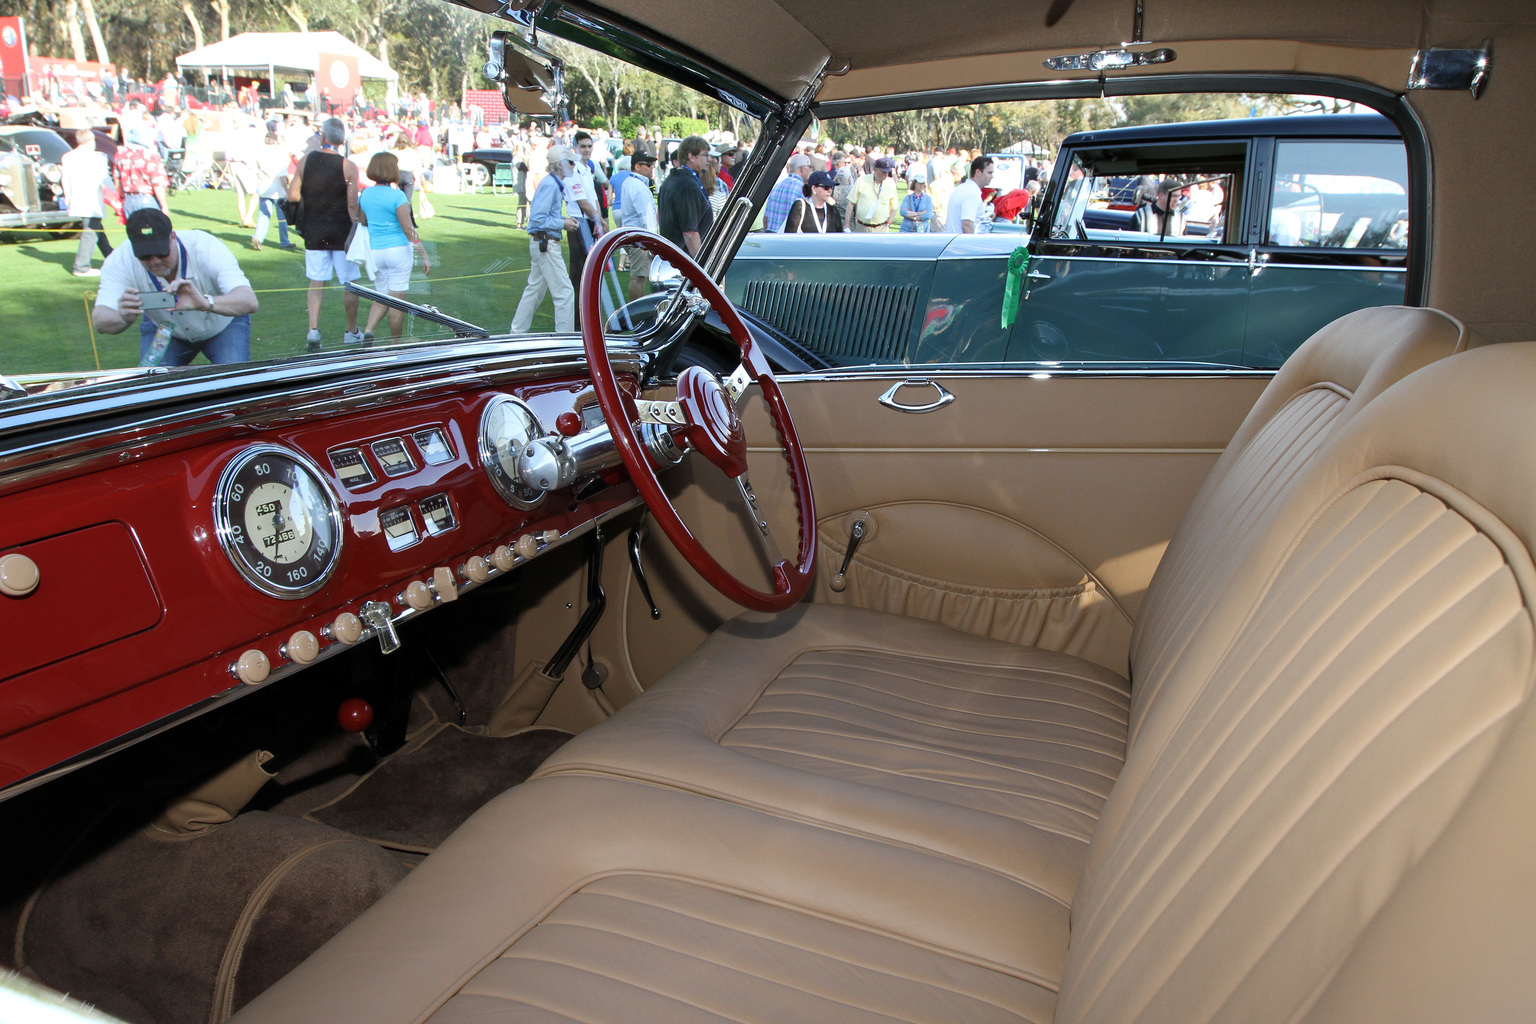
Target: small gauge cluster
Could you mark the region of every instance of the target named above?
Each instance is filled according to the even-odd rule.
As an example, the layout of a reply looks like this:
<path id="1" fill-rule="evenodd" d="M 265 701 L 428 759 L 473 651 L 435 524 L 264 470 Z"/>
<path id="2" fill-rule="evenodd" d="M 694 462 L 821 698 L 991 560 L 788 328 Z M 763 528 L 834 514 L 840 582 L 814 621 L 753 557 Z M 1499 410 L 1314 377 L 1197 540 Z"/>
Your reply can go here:
<path id="1" fill-rule="evenodd" d="M 455 451 L 443 426 L 431 426 L 406 434 L 389 436 L 368 442 L 332 448 L 328 453 L 329 460 L 343 486 L 350 490 L 363 490 L 375 484 L 381 478 L 395 478 L 407 475 L 424 466 L 442 465 L 454 461 Z"/>
<path id="2" fill-rule="evenodd" d="M 390 550 L 399 551 L 414 545 L 425 536 L 442 535 L 458 525 L 450 495 L 444 491 L 413 503 L 391 507 L 380 513 L 380 526 Z"/>

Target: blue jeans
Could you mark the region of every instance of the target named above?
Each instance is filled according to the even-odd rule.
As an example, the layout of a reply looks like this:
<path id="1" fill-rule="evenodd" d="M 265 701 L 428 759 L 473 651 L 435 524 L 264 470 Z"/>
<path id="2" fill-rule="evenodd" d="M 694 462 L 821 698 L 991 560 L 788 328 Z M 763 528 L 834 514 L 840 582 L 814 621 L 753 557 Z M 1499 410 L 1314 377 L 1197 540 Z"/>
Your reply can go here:
<path id="1" fill-rule="evenodd" d="M 189 364 L 198 353 L 202 353 L 212 364 L 249 362 L 251 325 L 249 313 L 234 318 L 219 334 L 200 342 L 188 342 L 173 337 L 161 362 L 160 366 L 181 366 Z M 147 316 L 141 319 L 141 343 L 140 358 L 142 362 L 153 344 L 158 325 Z"/>
<path id="2" fill-rule="evenodd" d="M 277 207 L 275 199 L 261 197 L 259 203 L 259 209 L 252 237 L 253 241 L 264 244 L 268 234 L 273 213 L 275 211 L 279 229 L 280 245 L 289 246 L 289 233 L 287 221 L 283 215 L 281 209 Z"/>
<path id="3" fill-rule="evenodd" d="M 129 193 L 122 197 L 125 217 L 140 209 L 150 208 L 159 209 L 158 199 L 153 194 L 137 193 Z"/>

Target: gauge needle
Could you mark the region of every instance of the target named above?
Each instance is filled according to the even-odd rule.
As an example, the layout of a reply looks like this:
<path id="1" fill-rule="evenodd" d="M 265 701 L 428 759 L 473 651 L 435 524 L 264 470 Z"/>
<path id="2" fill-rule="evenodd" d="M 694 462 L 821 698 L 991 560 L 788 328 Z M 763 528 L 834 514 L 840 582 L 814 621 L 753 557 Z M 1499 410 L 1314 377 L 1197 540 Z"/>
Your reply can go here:
<path id="1" fill-rule="evenodd" d="M 280 503 L 274 513 L 273 520 L 275 541 L 273 551 L 273 559 L 277 558 L 282 543 L 281 539 L 284 522 L 284 518 Z"/>

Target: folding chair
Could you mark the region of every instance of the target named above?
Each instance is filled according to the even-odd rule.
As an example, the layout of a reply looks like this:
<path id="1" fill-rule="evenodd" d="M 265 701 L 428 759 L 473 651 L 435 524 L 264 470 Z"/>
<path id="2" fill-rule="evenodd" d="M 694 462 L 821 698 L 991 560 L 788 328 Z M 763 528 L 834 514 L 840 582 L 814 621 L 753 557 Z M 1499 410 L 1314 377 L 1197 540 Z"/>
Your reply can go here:
<path id="1" fill-rule="evenodd" d="M 506 163 L 497 163 L 492 182 L 492 194 L 497 195 L 513 192 L 515 182 L 511 165 Z M 505 193 L 498 190 L 505 189 Z"/>

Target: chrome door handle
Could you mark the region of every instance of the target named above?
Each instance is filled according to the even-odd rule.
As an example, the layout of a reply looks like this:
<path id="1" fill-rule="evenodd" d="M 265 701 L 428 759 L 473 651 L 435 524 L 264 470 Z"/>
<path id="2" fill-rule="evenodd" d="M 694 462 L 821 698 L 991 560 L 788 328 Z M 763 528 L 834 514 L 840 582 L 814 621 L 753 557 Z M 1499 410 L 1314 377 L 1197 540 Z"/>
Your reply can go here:
<path id="1" fill-rule="evenodd" d="M 1025 275 L 1032 280 L 1051 280 L 1051 275 L 1038 271 L 1030 271 Z"/>
<path id="2" fill-rule="evenodd" d="M 913 378 L 896 383 L 878 399 L 879 403 L 888 408 L 905 413 L 916 414 L 931 412 L 946 406 L 955 400 L 955 396 L 934 380 L 921 378 Z M 933 387 L 938 394 L 937 400 L 925 405 L 907 405 L 899 403 L 894 397 L 904 387 Z"/>

